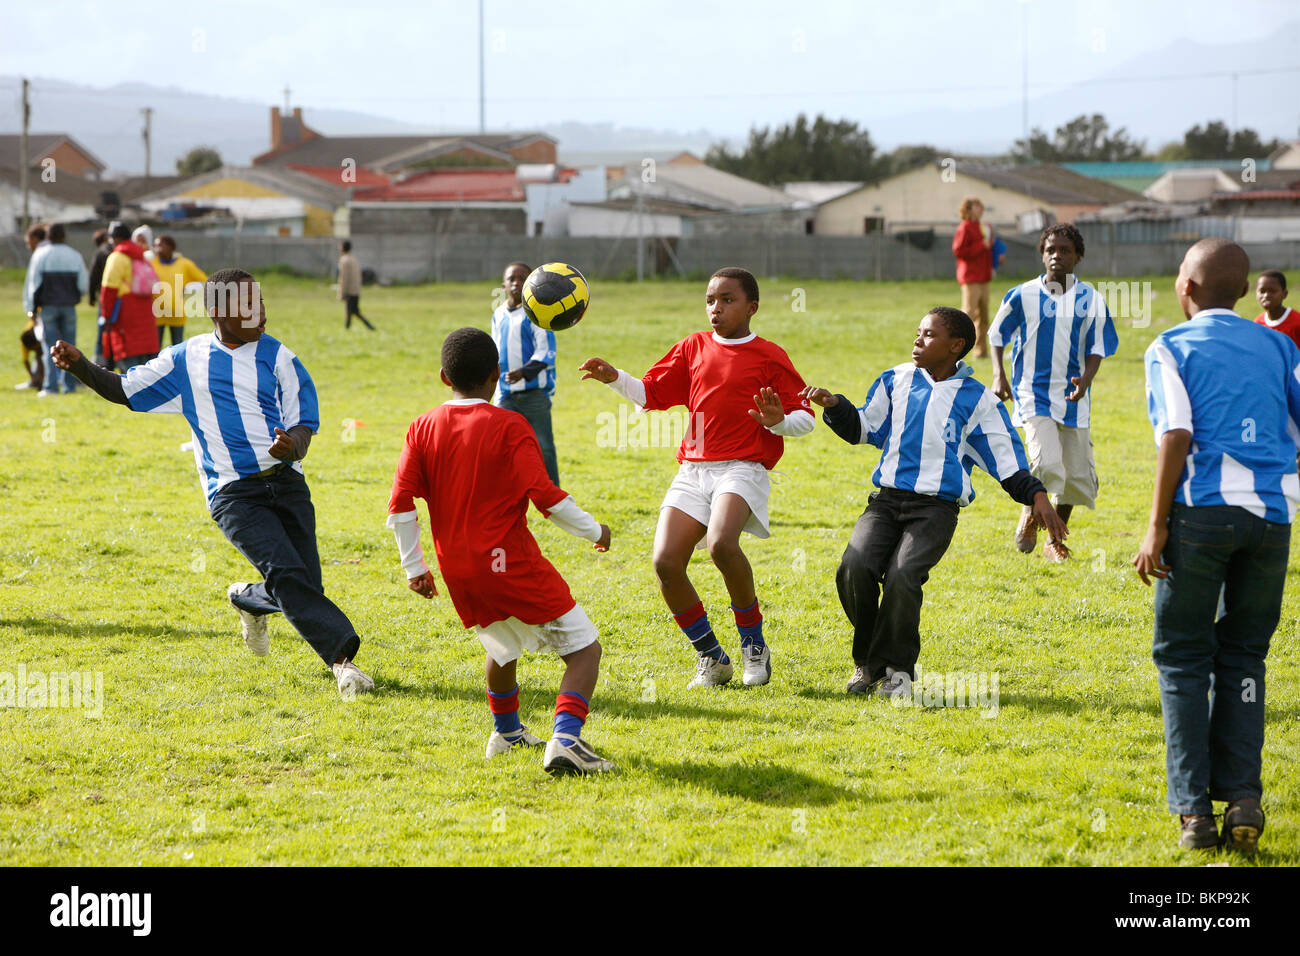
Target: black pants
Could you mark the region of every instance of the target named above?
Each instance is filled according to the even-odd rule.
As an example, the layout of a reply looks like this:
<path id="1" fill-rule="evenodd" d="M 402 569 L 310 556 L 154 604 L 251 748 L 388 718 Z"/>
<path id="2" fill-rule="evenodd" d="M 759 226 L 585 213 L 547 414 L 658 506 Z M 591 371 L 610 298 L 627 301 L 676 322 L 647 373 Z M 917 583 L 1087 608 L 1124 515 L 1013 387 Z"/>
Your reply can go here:
<path id="1" fill-rule="evenodd" d="M 232 598 L 239 609 L 256 614 L 281 612 L 328 665 L 340 657 L 353 658 L 361 644 L 349 619 L 324 593 L 315 533 L 315 517 L 307 484 L 301 473 L 286 465 L 267 477 L 246 477 L 223 486 L 213 498 L 211 515 L 229 541 L 265 578 Z"/>
<path id="2" fill-rule="evenodd" d="M 368 328 L 373 330 L 374 326 L 359 312 L 359 295 L 345 295 L 346 314 L 345 317 L 345 328 L 350 328 L 351 320 L 354 315 Z"/>
<path id="3" fill-rule="evenodd" d="M 170 328 L 171 345 L 179 344 L 184 338 L 184 326 L 173 325 L 169 326 L 159 325 L 158 330 L 160 351 L 163 349 L 166 330 Z"/>
<path id="4" fill-rule="evenodd" d="M 957 524 L 959 505 L 930 496 L 884 488 L 870 496 L 868 506 L 857 521 L 837 571 L 836 580 L 840 601 L 854 629 L 852 652 L 854 662 L 867 668 L 872 681 L 884 677 L 886 665 L 915 677 L 914 667 L 920 652 L 919 622 L 923 595 L 922 590 L 931 570 L 947 551 Z"/>

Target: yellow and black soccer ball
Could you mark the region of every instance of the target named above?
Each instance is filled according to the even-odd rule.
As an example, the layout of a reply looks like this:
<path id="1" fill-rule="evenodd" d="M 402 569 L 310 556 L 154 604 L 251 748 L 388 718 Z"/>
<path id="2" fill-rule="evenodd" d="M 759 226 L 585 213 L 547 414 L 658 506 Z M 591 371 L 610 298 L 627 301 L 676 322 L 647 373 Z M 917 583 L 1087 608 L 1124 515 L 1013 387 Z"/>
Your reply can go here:
<path id="1" fill-rule="evenodd" d="M 588 284 L 580 272 L 571 265 L 557 262 L 543 265 L 533 270 L 526 280 L 523 289 L 523 307 L 530 320 L 542 328 L 552 331 L 568 329 L 581 320 L 588 306 L 590 297 Z"/>

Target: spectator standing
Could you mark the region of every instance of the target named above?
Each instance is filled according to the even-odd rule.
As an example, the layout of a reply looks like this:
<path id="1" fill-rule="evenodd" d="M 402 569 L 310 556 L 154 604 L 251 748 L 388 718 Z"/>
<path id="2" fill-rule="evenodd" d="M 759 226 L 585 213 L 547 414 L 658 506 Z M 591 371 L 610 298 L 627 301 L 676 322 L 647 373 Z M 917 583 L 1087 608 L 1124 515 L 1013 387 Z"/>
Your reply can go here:
<path id="1" fill-rule="evenodd" d="M 962 202 L 959 212 L 961 222 L 953 238 L 952 251 L 957 260 L 956 277 L 962 289 L 961 309 L 974 321 L 977 337 L 973 353 L 973 358 L 983 358 L 988 356 L 987 332 L 989 324 L 988 306 L 989 284 L 992 277 L 994 240 L 991 228 L 980 221 L 985 209 L 980 199 L 968 195 Z"/>
<path id="2" fill-rule="evenodd" d="M 148 361 L 158 354 L 156 325 L 153 313 L 154 289 L 158 277 L 144 256 L 145 250 L 130 238 L 132 232 L 123 224 L 118 224 L 110 234 L 116 245 L 107 260 L 100 292 L 100 315 L 103 320 L 103 345 L 106 362 L 124 371 Z"/>
<path id="3" fill-rule="evenodd" d="M 152 264 L 159 281 L 159 287 L 154 304 L 154 313 L 158 323 L 158 349 L 163 349 L 165 330 L 169 328 L 172 346 L 183 341 L 186 316 L 186 290 L 197 283 L 201 288 L 208 277 L 194 262 L 178 252 L 174 238 L 165 234 L 155 238 Z"/>
<path id="4" fill-rule="evenodd" d="M 42 344 L 42 358 L 46 371 L 39 395 L 46 396 L 75 391 L 75 376 L 51 364 L 50 353 L 55 343 L 61 340 L 76 345 L 76 306 L 88 289 L 88 270 L 80 254 L 67 245 L 64 226 L 57 222 L 48 228 L 47 241 L 36 249 L 30 261 L 24 286 L 24 307 L 29 316 L 39 312 L 39 333 Z"/>
<path id="5" fill-rule="evenodd" d="M 339 296 L 345 303 L 345 328 L 349 328 L 354 315 L 370 330 L 376 329 L 359 311 L 359 301 L 362 285 L 361 268 L 357 259 L 351 253 L 352 243 L 345 239 L 341 244 L 341 254 L 338 262 Z"/>

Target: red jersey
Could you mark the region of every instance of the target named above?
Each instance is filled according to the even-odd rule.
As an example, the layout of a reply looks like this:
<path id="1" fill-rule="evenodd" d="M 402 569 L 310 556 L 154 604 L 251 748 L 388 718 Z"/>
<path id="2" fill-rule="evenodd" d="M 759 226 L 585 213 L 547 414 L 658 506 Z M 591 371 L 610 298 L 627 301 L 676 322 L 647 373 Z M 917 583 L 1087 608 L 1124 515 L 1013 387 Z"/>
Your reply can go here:
<path id="1" fill-rule="evenodd" d="M 756 409 L 754 398 L 762 387 L 774 388 L 787 415 L 799 409 L 811 413 L 811 405 L 797 393 L 805 387 L 784 349 L 753 334 L 747 339 L 726 340 L 709 331 L 699 331 L 678 342 L 667 355 L 648 370 L 642 381 L 646 391 L 646 410 L 665 409 L 684 404 L 690 412 L 685 435 L 677 454 L 677 461 L 757 460 L 769 471 L 783 455 L 784 440 L 757 422 L 747 413 Z"/>
<path id="2" fill-rule="evenodd" d="M 1300 348 L 1300 315 L 1293 309 L 1288 307 L 1280 319 L 1275 322 L 1269 317 L 1267 312 L 1261 313 L 1254 321 L 1287 335 Z"/>
<path id="3" fill-rule="evenodd" d="M 986 283 L 990 281 L 992 276 L 992 236 L 991 229 L 982 223 L 974 220 L 963 220 L 954 234 L 952 250 L 957 260 L 956 276 L 959 284 Z"/>
<path id="4" fill-rule="evenodd" d="M 548 479 L 535 433 L 522 415 L 476 399 L 449 402 L 420 416 L 410 425 L 399 461 L 389 505 L 390 515 L 415 511 L 414 497 L 425 500 L 439 567 L 456 610 L 465 627 L 484 626 L 512 617 L 536 626 L 558 618 L 576 606 L 567 584 L 542 553 L 527 527 L 526 514 L 529 500 L 544 514 L 568 495 Z"/>

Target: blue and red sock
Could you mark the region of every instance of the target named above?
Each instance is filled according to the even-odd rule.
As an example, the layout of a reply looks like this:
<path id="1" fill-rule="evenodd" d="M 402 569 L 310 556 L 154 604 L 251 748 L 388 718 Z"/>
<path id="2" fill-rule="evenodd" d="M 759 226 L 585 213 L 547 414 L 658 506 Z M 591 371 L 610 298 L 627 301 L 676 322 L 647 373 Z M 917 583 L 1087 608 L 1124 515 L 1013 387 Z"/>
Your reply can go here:
<path id="1" fill-rule="evenodd" d="M 580 737 L 585 720 L 589 712 L 589 703 L 583 695 L 573 692 L 563 692 L 557 695 L 554 724 L 554 734 L 566 734 L 576 738 Z M 573 741 L 561 740 L 563 746 L 573 746 Z"/>
<path id="2" fill-rule="evenodd" d="M 685 612 L 673 615 L 676 622 L 700 656 L 708 656 L 723 663 L 730 663 L 714 634 L 701 601 Z"/>
<path id="3" fill-rule="evenodd" d="M 518 684 L 512 691 L 500 693 L 487 689 L 488 704 L 492 715 L 495 730 L 508 737 L 516 736 L 522 732 L 522 726 L 518 714 Z"/>
<path id="4" fill-rule="evenodd" d="M 752 605 L 744 609 L 737 608 L 733 603 L 731 606 L 740 636 L 742 649 L 752 644 L 762 648 L 764 644 L 762 629 L 762 615 L 759 609 L 757 598 Z"/>

